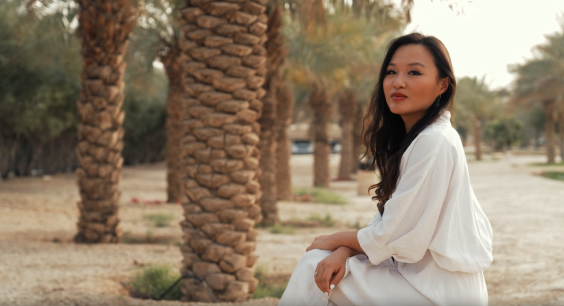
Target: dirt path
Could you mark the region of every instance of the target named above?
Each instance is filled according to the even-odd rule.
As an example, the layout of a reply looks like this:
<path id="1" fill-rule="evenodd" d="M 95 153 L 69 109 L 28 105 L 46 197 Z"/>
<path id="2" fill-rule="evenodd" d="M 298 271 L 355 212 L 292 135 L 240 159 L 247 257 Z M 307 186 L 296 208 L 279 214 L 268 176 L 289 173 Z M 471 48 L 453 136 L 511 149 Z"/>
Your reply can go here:
<path id="1" fill-rule="evenodd" d="M 139 300 L 128 297 L 122 283 L 127 282 L 140 265 L 151 263 L 165 263 L 179 267 L 182 257 L 174 243 L 181 238 L 178 223 L 182 217 L 182 209 L 176 205 L 145 205 L 131 203 L 133 197 L 143 200 L 165 200 L 165 173 L 164 164 L 125 168 L 121 187 L 123 192 L 120 215 L 124 238 L 167 240 L 169 245 L 150 244 L 78 245 L 72 243 L 77 217 L 76 202 L 79 198 L 73 174 L 62 174 L 47 178 L 20 178 L 0 182 L 0 305 L 180 305 L 180 302 L 160 302 Z M 544 161 L 542 156 L 504 157 L 499 161 L 470 162 L 473 187 L 494 228 L 494 263 L 486 273 L 491 305 L 564 305 L 564 237 L 564 183 L 530 175 L 539 169 L 524 166 L 528 163 Z M 290 274 L 299 258 L 315 236 L 347 228 L 358 222 L 362 225 L 369 222 L 376 210 L 369 198 L 356 196 L 356 184 L 352 182 L 337 182 L 331 188 L 346 197 L 350 203 L 346 205 L 330 205 L 283 202 L 279 205 L 282 220 L 306 219 L 315 214 L 322 216 L 329 214 L 339 222 L 333 228 L 294 228 L 294 234 L 273 234 L 262 228 L 257 252 L 260 257 L 258 265 L 274 274 Z M 305 186 L 311 185 L 311 155 L 293 156 L 294 185 Z M 150 214 L 166 214 L 174 217 L 170 226 L 157 228 L 144 218 Z M 276 305 L 276 299 L 253 300 L 249 305 Z M 332 156 L 333 172 L 338 162 L 338 156 Z"/>

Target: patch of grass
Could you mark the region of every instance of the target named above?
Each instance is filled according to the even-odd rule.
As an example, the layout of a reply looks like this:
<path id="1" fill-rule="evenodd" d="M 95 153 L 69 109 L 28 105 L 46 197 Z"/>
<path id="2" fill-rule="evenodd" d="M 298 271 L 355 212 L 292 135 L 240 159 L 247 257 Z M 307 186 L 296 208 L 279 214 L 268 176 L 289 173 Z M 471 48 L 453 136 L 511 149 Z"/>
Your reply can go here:
<path id="1" fill-rule="evenodd" d="M 314 215 L 309 215 L 311 216 L 307 219 L 309 220 L 318 222 L 321 225 L 327 227 L 332 227 L 335 225 L 336 221 L 337 220 L 334 220 L 330 214 L 326 214 L 325 217 L 322 217 L 316 214 L 312 214 Z"/>
<path id="2" fill-rule="evenodd" d="M 121 237 L 122 242 L 126 244 L 153 244 L 174 245 L 181 245 L 182 241 L 180 237 L 171 235 L 155 235 L 151 230 L 147 230 L 146 234 L 136 234 L 128 232 L 124 232 Z"/>
<path id="3" fill-rule="evenodd" d="M 564 172 L 545 172 L 541 173 L 541 175 L 547 178 L 553 179 L 556 180 L 564 181 Z"/>
<path id="4" fill-rule="evenodd" d="M 293 227 L 291 226 L 276 224 L 270 228 L 270 232 L 276 234 L 293 234 L 295 233 Z"/>
<path id="5" fill-rule="evenodd" d="M 531 166 L 542 166 L 540 167 L 545 166 L 564 166 L 564 162 L 560 162 L 558 163 L 531 163 L 526 165 Z"/>
<path id="6" fill-rule="evenodd" d="M 300 201 L 321 203 L 326 204 L 335 204 L 340 205 L 348 203 L 345 198 L 338 194 L 326 189 L 320 188 L 307 189 L 303 188 L 293 189 L 294 199 L 296 201 Z"/>
<path id="7" fill-rule="evenodd" d="M 289 280 L 289 276 L 274 276 L 276 277 L 269 276 L 263 267 L 260 266 L 255 269 L 255 277 L 260 281 L 253 295 L 253 298 L 256 299 L 267 297 L 281 298 L 287 286 Z"/>
<path id="8" fill-rule="evenodd" d="M 172 214 L 159 213 L 146 215 L 145 214 L 144 219 L 150 222 L 156 227 L 164 227 L 169 226 L 171 222 L 174 218 Z"/>
<path id="9" fill-rule="evenodd" d="M 346 225 L 350 228 L 359 229 L 363 228 L 360 223 L 360 220 L 359 219 L 355 219 L 357 220 L 353 223 L 350 223 Z"/>
<path id="10" fill-rule="evenodd" d="M 131 281 L 131 295 L 134 297 L 149 299 L 156 299 L 170 287 L 180 277 L 180 273 L 171 268 L 169 265 L 159 265 L 155 264 L 146 267 L 142 270 L 134 275 Z M 180 300 L 182 294 L 180 290 L 180 286 L 181 282 L 178 282 L 173 288 L 164 298 L 166 300 Z"/>

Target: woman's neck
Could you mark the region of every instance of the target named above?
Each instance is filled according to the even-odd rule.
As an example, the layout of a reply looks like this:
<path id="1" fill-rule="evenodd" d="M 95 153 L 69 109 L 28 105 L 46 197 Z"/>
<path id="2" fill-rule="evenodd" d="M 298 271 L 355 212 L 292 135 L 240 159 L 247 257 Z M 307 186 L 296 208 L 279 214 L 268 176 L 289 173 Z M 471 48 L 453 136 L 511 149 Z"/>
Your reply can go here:
<path id="1" fill-rule="evenodd" d="M 410 133 L 409 132 L 414 125 L 425 115 L 425 112 L 417 112 L 419 113 L 414 113 L 403 115 L 401 115 L 403 121 L 405 126 L 406 132 L 406 133 Z"/>

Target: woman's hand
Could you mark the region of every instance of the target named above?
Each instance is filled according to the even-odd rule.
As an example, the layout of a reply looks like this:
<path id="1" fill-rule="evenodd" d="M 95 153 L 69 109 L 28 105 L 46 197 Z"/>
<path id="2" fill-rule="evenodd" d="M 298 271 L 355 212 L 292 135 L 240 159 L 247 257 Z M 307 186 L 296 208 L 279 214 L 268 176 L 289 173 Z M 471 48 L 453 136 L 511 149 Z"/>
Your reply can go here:
<path id="1" fill-rule="evenodd" d="M 346 270 L 346 260 L 350 257 L 354 255 L 354 251 L 346 247 L 339 247 L 338 249 L 317 264 L 315 275 L 314 274 L 316 284 L 322 292 L 329 293 L 331 285 L 338 285 L 343 278 Z"/>
<path id="2" fill-rule="evenodd" d="M 334 239 L 334 235 L 323 235 L 315 238 L 311 245 L 306 249 L 306 253 L 307 252 L 314 249 L 316 249 L 334 251 L 341 245 L 336 245 L 336 239 Z"/>

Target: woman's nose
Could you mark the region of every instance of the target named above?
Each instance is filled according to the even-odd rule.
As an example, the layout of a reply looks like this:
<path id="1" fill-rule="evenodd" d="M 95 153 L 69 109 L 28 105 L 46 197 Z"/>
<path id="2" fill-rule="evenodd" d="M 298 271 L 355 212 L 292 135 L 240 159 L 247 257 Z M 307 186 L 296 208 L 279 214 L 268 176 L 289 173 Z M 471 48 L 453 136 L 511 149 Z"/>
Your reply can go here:
<path id="1" fill-rule="evenodd" d="M 405 88 L 405 82 L 404 82 L 402 77 L 398 75 L 394 81 L 393 86 L 397 89 L 401 88 Z"/>

